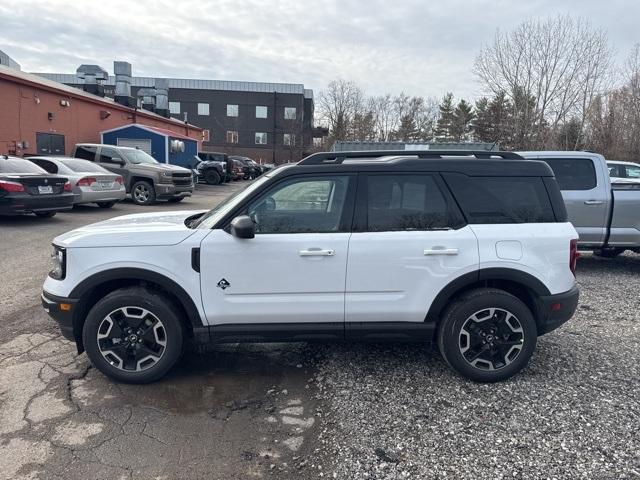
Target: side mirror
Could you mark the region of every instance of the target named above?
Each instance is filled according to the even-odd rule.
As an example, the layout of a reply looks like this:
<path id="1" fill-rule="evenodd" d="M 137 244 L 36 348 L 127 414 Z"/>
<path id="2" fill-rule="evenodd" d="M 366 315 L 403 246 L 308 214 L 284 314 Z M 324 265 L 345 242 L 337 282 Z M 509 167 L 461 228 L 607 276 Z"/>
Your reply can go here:
<path id="1" fill-rule="evenodd" d="M 126 163 L 124 160 L 120 160 L 119 163 L 120 166 L 123 167 L 127 164 Z"/>
<path id="2" fill-rule="evenodd" d="M 234 218 L 231 223 L 230 229 L 232 235 L 238 238 L 250 239 L 255 237 L 255 225 L 253 221 L 250 217 L 246 215 L 242 215 Z"/>

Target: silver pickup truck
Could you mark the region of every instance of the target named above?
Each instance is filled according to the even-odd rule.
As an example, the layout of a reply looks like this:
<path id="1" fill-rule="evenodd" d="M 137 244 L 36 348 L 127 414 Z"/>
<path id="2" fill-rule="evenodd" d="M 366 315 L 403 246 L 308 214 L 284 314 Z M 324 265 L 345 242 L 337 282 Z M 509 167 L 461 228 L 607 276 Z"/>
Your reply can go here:
<path id="1" fill-rule="evenodd" d="M 628 249 L 640 253 L 640 184 L 620 183 L 611 183 L 609 172 L 605 158 L 601 155 L 587 152 L 517 152 L 522 156 L 529 159 L 540 159 L 548 163 L 554 172 L 567 208 L 569 219 L 579 233 L 579 248 L 585 250 L 593 250 L 596 255 L 613 258 Z"/>

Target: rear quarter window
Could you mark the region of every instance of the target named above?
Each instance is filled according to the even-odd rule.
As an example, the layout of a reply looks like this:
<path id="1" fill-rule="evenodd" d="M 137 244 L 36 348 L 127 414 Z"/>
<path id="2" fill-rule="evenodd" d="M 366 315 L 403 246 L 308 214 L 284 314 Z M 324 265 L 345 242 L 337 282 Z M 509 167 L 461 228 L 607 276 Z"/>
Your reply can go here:
<path id="1" fill-rule="evenodd" d="M 462 174 L 448 173 L 443 175 L 446 181 L 469 223 L 474 224 L 542 223 L 557 222 L 547 190 L 541 177 L 472 177 Z"/>
<path id="2" fill-rule="evenodd" d="M 553 171 L 561 190 L 591 190 L 597 186 L 597 180 L 595 168 L 593 160 L 586 158 L 562 158 L 560 159 L 540 159 L 549 165 Z"/>

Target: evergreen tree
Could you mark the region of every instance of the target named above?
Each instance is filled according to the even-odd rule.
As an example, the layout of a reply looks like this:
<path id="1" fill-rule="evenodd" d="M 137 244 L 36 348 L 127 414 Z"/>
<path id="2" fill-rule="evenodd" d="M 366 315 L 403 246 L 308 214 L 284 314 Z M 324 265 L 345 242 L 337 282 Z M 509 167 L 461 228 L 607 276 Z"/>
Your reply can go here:
<path id="1" fill-rule="evenodd" d="M 451 131 L 452 137 L 457 141 L 466 141 L 470 139 L 471 126 L 475 115 L 473 108 L 468 102 L 461 98 L 453 113 Z"/>
<path id="2" fill-rule="evenodd" d="M 439 116 L 435 131 L 435 137 L 437 141 L 446 142 L 452 141 L 454 139 L 452 131 L 454 116 L 453 97 L 453 93 L 447 93 L 443 98 L 439 106 Z"/>

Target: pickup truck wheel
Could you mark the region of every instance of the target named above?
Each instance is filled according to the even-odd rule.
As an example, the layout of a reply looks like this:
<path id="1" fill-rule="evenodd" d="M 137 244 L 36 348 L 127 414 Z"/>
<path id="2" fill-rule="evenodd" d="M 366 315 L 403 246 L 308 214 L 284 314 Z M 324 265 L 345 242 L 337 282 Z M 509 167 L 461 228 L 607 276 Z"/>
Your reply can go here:
<path id="1" fill-rule="evenodd" d="M 217 171 L 213 170 L 214 169 L 210 169 L 206 171 L 204 176 L 206 183 L 212 185 L 216 185 L 220 184 L 221 180 L 220 176 Z"/>
<path id="2" fill-rule="evenodd" d="M 618 247 L 613 247 L 615 248 L 600 249 L 593 252 L 595 256 L 596 256 L 604 258 L 614 258 L 623 253 L 626 249 Z"/>
<path id="3" fill-rule="evenodd" d="M 484 288 L 470 291 L 457 298 L 447 309 L 438 328 L 438 347 L 446 362 L 461 375 L 477 382 L 495 382 L 508 379 L 526 366 L 535 349 L 537 338 L 537 329 L 534 317 L 528 307 L 516 297 L 502 290 Z"/>
<path id="4" fill-rule="evenodd" d="M 132 199 L 136 204 L 141 205 L 149 205 L 155 203 L 156 196 L 154 188 L 152 184 L 146 181 L 137 181 L 133 186 L 131 192 Z"/>
<path id="5" fill-rule="evenodd" d="M 93 365 L 104 374 L 118 381 L 126 383 L 148 383 L 157 380 L 166 374 L 175 364 L 182 353 L 184 336 L 182 324 L 173 304 L 155 292 L 141 287 L 118 289 L 103 298 L 91 309 L 84 324 L 82 336 L 85 349 Z"/>

